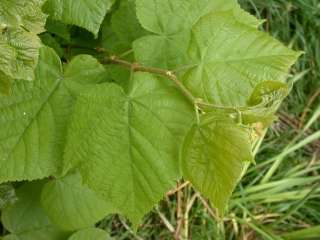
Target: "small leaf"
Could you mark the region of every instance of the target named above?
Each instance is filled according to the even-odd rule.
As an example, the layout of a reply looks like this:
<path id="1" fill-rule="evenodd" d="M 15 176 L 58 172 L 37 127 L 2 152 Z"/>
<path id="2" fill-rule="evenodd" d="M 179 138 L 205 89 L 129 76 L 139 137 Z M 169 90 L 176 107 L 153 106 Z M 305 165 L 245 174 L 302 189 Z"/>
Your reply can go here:
<path id="1" fill-rule="evenodd" d="M 262 123 L 264 128 L 268 127 L 272 122 L 275 118 L 275 114 L 279 107 L 282 102 L 289 93 L 289 88 L 287 84 L 281 82 L 271 81 L 265 81 L 258 84 L 253 91 L 247 103 L 248 107 L 244 108 L 242 113 L 242 117 L 243 123 L 248 124 L 256 123 L 258 122 Z"/>
<path id="2" fill-rule="evenodd" d="M 101 229 L 95 228 L 89 228 L 87 229 L 81 230 L 75 233 L 70 237 L 69 236 L 68 240 L 110 240 L 113 238 L 109 237 L 109 236 L 107 232 Z"/>
<path id="3" fill-rule="evenodd" d="M 63 22 L 67 24 L 72 24 L 86 29 L 91 32 L 97 37 L 99 30 L 101 24 L 107 12 L 111 7 L 114 1 L 115 0 L 48 0 L 44 6 L 45 12 L 49 14 L 52 19 L 58 20 Z"/>
<path id="4" fill-rule="evenodd" d="M 244 165 L 245 161 L 253 161 L 250 138 L 250 132 L 248 128 L 238 125 L 227 118 L 208 114 L 202 118 L 200 125 L 194 125 L 187 135 L 184 142 L 181 152 L 181 160 L 183 176 L 193 184 L 196 189 L 210 199 L 214 206 L 219 209 L 222 214 L 229 198 L 237 183 L 240 178 Z"/>
<path id="5" fill-rule="evenodd" d="M 62 178 L 48 182 L 43 188 L 41 200 L 43 206 L 50 219 L 58 226 L 62 229 L 70 231 L 79 229 L 91 226 L 111 212 L 106 202 L 96 193 L 83 184 L 81 176 L 78 172 L 73 174 L 70 174 Z"/>

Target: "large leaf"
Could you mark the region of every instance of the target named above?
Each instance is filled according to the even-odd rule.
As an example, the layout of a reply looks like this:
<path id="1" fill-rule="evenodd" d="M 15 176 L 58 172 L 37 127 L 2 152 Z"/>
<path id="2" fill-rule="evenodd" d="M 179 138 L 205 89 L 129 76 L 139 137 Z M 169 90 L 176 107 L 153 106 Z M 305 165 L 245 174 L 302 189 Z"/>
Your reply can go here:
<path id="1" fill-rule="evenodd" d="M 212 102 L 216 104 L 232 106 L 244 106 L 257 84 L 268 80 L 284 82 L 288 76 L 288 70 L 300 54 L 285 47 L 280 43 L 267 35 L 241 23 L 229 12 L 219 13 L 213 13 L 204 17 L 192 28 L 192 36 L 188 52 L 188 56 L 191 64 L 185 68 L 185 73 L 180 77 L 186 86 L 192 91 L 194 95 L 203 99 L 208 102 Z"/>
<path id="2" fill-rule="evenodd" d="M 183 171 L 183 175 L 186 180 L 190 180 L 194 187 L 210 199 L 214 206 L 216 207 L 223 213 L 224 208 L 235 186 L 241 175 L 245 162 L 253 160 L 251 149 L 250 132 L 248 128 L 237 124 L 231 121 L 231 119 L 215 115 L 208 114 L 202 118 L 200 124 L 195 124 L 186 136 L 183 147 L 181 151 L 181 162 Z"/>
<path id="3" fill-rule="evenodd" d="M 107 12 L 111 7 L 114 1 L 115 0 L 48 0 L 44 6 L 45 12 L 49 14 L 52 19 L 59 20 L 65 23 L 70 24 L 76 25 L 80 27 L 84 28 L 91 32 L 97 37 L 99 30 L 101 24 Z"/>
<path id="4" fill-rule="evenodd" d="M 68 240 L 106 240 L 111 240 L 111 237 L 108 236 L 108 233 L 101 229 L 95 228 L 89 228 L 77 232 L 68 238 Z"/>
<path id="5" fill-rule="evenodd" d="M 50 221 L 43 210 L 40 205 L 40 195 L 43 184 L 42 182 L 34 182 L 25 184 L 17 190 L 17 196 L 18 200 L 12 205 L 4 209 L 2 213 L 2 222 L 5 228 L 13 234 L 4 239 L 35 240 L 63 240 L 66 238 L 67 234 L 54 226 Z"/>
<path id="6" fill-rule="evenodd" d="M 82 179 L 80 173 L 74 173 L 58 179 L 50 181 L 44 186 L 41 199 L 42 204 L 48 215 L 53 222 L 62 229 L 67 230 L 75 230 L 85 228 L 93 225 L 111 212 L 106 202 L 97 194 L 82 183 Z"/>
<path id="7" fill-rule="evenodd" d="M 40 41 L 37 35 L 43 31 L 46 17 L 41 11 L 42 0 L 2 0 L 0 3 L 0 33 L 1 31 L 0 40 L 0 92 L 9 93 L 11 82 L 15 79 L 34 80 L 34 73 L 33 73 L 38 61 L 38 51 L 40 47 Z"/>
<path id="8" fill-rule="evenodd" d="M 241 9 L 236 0 L 217 0 L 213 1 L 209 0 L 137 0 L 137 15 L 143 27 L 149 31 L 155 34 L 144 37 L 136 41 L 134 45 L 135 56 L 139 62 L 149 66 L 155 66 L 169 69 L 173 69 L 187 62 L 187 58 L 186 53 L 190 39 L 190 32 L 191 28 L 201 17 L 210 12 L 217 12 L 230 10 L 230 13 L 235 15 L 243 22 L 253 28 L 261 23 L 258 20 Z"/>
<path id="9" fill-rule="evenodd" d="M 190 125 L 193 112 L 192 108 L 186 100 L 167 79 L 159 78 L 147 73 L 135 73 L 131 79 L 131 86 L 127 93 L 115 84 L 108 84 L 101 86 L 89 93 L 83 94 L 78 98 L 70 128 L 65 157 L 65 169 L 79 168 L 85 182 L 90 187 L 106 197 L 117 211 L 127 216 L 136 225 L 142 216 L 155 205 L 180 177 L 178 159 L 178 150 L 182 135 Z"/>
<path id="10" fill-rule="evenodd" d="M 62 154 L 67 127 L 67 125 L 74 100 L 78 93 L 88 88 L 89 85 L 103 81 L 105 70 L 96 60 L 91 57 L 85 56 L 79 56 L 71 62 L 63 74 L 61 63 L 54 51 L 48 48 L 41 48 L 39 64 L 36 70 L 36 78 L 34 82 L 18 81 L 14 84 L 12 91 L 12 95 L 8 97 L 0 97 L 0 123 L 1 127 L 0 136 L 0 182 L 23 180 L 30 180 L 42 178 L 58 173 L 61 164 Z"/>

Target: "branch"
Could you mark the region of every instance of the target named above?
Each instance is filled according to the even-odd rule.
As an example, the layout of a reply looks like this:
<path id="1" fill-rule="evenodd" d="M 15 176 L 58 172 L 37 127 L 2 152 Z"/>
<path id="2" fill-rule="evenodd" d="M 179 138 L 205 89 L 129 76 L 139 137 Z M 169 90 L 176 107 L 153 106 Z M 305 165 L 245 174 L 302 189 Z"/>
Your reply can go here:
<path id="1" fill-rule="evenodd" d="M 195 107 L 197 111 L 201 111 L 203 107 L 204 108 L 210 108 L 215 109 L 226 110 L 234 112 L 240 116 L 243 109 L 238 109 L 234 107 L 222 106 L 217 105 L 210 103 L 205 102 L 200 98 L 195 97 L 184 85 L 181 81 L 179 81 L 175 73 L 172 71 L 159 68 L 151 67 L 147 67 L 142 65 L 138 63 L 132 63 L 121 59 L 114 55 L 109 58 L 106 58 L 102 60 L 101 61 L 102 64 L 113 64 L 125 67 L 126 68 L 130 69 L 135 72 L 146 72 L 155 74 L 163 76 L 171 80 L 177 87 L 185 96 Z"/>
<path id="2" fill-rule="evenodd" d="M 196 99 L 190 91 L 180 82 L 175 74 L 171 71 L 158 68 L 150 67 L 143 66 L 138 63 L 133 63 L 123 60 L 120 59 L 115 56 L 112 56 L 108 59 L 102 60 L 103 65 L 104 64 L 113 64 L 122 66 L 131 69 L 135 72 L 146 72 L 164 76 L 171 80 L 179 89 L 189 100 L 193 105 L 197 102 Z"/>

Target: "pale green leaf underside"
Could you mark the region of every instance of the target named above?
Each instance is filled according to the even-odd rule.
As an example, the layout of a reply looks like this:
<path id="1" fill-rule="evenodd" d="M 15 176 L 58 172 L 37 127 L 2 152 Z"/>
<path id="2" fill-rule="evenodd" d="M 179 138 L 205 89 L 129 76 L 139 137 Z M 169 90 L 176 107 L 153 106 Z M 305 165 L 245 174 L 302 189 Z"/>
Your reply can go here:
<path id="1" fill-rule="evenodd" d="M 52 49 L 46 48 L 41 49 L 39 64 L 35 72 L 36 78 L 34 82 L 18 81 L 13 84 L 12 95 L 0 97 L 0 123 L 1 127 L 0 136 L 0 182 L 12 181 L 31 180 L 47 177 L 58 173 L 59 172 L 67 126 L 68 121 L 74 100 L 78 93 L 87 88 L 88 85 L 102 81 L 102 77 L 105 72 L 104 68 L 93 58 L 88 56 L 80 56 L 73 60 L 63 74 L 62 67 L 59 59 Z"/>
<path id="2" fill-rule="evenodd" d="M 69 133 L 65 157 L 65 169 L 79 168 L 85 183 L 94 190 L 104 195 L 113 207 L 119 212 L 125 215 L 136 225 L 144 214 L 152 208 L 163 196 L 165 192 L 174 186 L 175 180 L 180 178 L 178 159 L 178 151 L 182 136 L 192 121 L 192 108 L 184 98 L 173 86 L 169 85 L 167 79 L 158 78 L 148 73 L 135 73 L 131 79 L 131 87 L 127 94 L 118 86 L 114 84 L 106 84 L 95 89 L 91 92 L 80 96 L 77 101 Z"/>
<path id="3" fill-rule="evenodd" d="M 78 173 L 73 173 L 61 178 L 48 182 L 43 188 L 41 200 L 43 207 L 53 223 L 62 229 L 70 231 L 92 226 L 99 221 L 109 213 L 111 212 L 105 200 L 100 196 L 84 185 L 83 186 L 81 175 Z"/>
<path id="4" fill-rule="evenodd" d="M 200 125 L 194 125 L 186 136 L 181 152 L 181 161 L 184 179 L 191 181 L 195 188 L 211 200 L 214 206 L 222 213 L 233 190 L 242 173 L 245 161 L 252 161 L 253 157 L 251 151 L 250 133 L 247 128 L 238 125 L 227 119 L 221 118 L 209 114 L 201 120 Z"/>
<path id="5" fill-rule="evenodd" d="M 111 237 L 108 236 L 108 233 L 101 229 L 95 228 L 89 228 L 77 232 L 72 235 L 72 236 L 67 239 L 70 240 L 111 240 Z"/>
<path id="6" fill-rule="evenodd" d="M 115 0 L 48 0 L 44 6 L 45 12 L 49 14 L 51 18 L 61 21 L 68 24 L 72 24 L 86 29 L 91 32 L 97 37 L 99 30 L 101 24 L 107 12 L 111 7 L 114 1 Z"/>
<path id="7" fill-rule="evenodd" d="M 2 211 L 2 216 L 1 220 L 6 229 L 10 231 L 12 235 L 6 237 L 5 239 L 33 240 L 65 240 L 66 234 L 52 225 L 52 224 L 41 207 L 40 204 L 40 195 L 43 184 L 42 182 L 26 183 L 17 190 L 17 197 L 18 199 L 13 205 L 9 206 Z"/>
<path id="8" fill-rule="evenodd" d="M 40 41 L 37 35 L 38 34 L 44 31 L 44 26 L 46 19 L 46 15 L 41 12 L 42 0 L 2 0 L 0 3 L 0 81 L 0 92 L 9 94 L 11 82 L 15 79 L 34 80 L 34 70 L 37 64 L 39 55 Z"/>

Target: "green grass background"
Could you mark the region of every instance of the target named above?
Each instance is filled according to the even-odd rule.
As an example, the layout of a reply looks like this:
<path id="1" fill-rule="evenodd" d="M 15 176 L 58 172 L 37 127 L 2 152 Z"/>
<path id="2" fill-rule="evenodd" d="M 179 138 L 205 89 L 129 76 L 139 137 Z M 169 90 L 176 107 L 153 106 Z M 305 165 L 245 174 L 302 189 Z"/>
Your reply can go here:
<path id="1" fill-rule="evenodd" d="M 234 193 L 229 205 L 228 212 L 223 218 L 219 218 L 214 210 L 205 199 L 187 185 L 177 192 L 167 196 L 153 212 L 146 216 L 143 223 L 136 234 L 125 220 L 118 216 L 110 216 L 100 223 L 99 227 L 106 229 L 116 239 L 154 239 L 165 240 L 169 239 L 218 240 L 222 239 L 235 240 L 255 240 L 266 239 L 270 240 L 293 239 L 306 240 L 311 239 L 320 240 L 320 123 L 319 119 L 320 111 L 320 0 L 240 0 L 241 6 L 258 17 L 267 20 L 261 28 L 294 49 L 301 50 L 305 52 L 293 69 L 290 80 L 296 82 L 292 92 L 283 105 L 278 114 L 279 119 L 266 134 L 264 141 L 257 146 L 256 164 L 249 167 L 243 179 Z"/>

